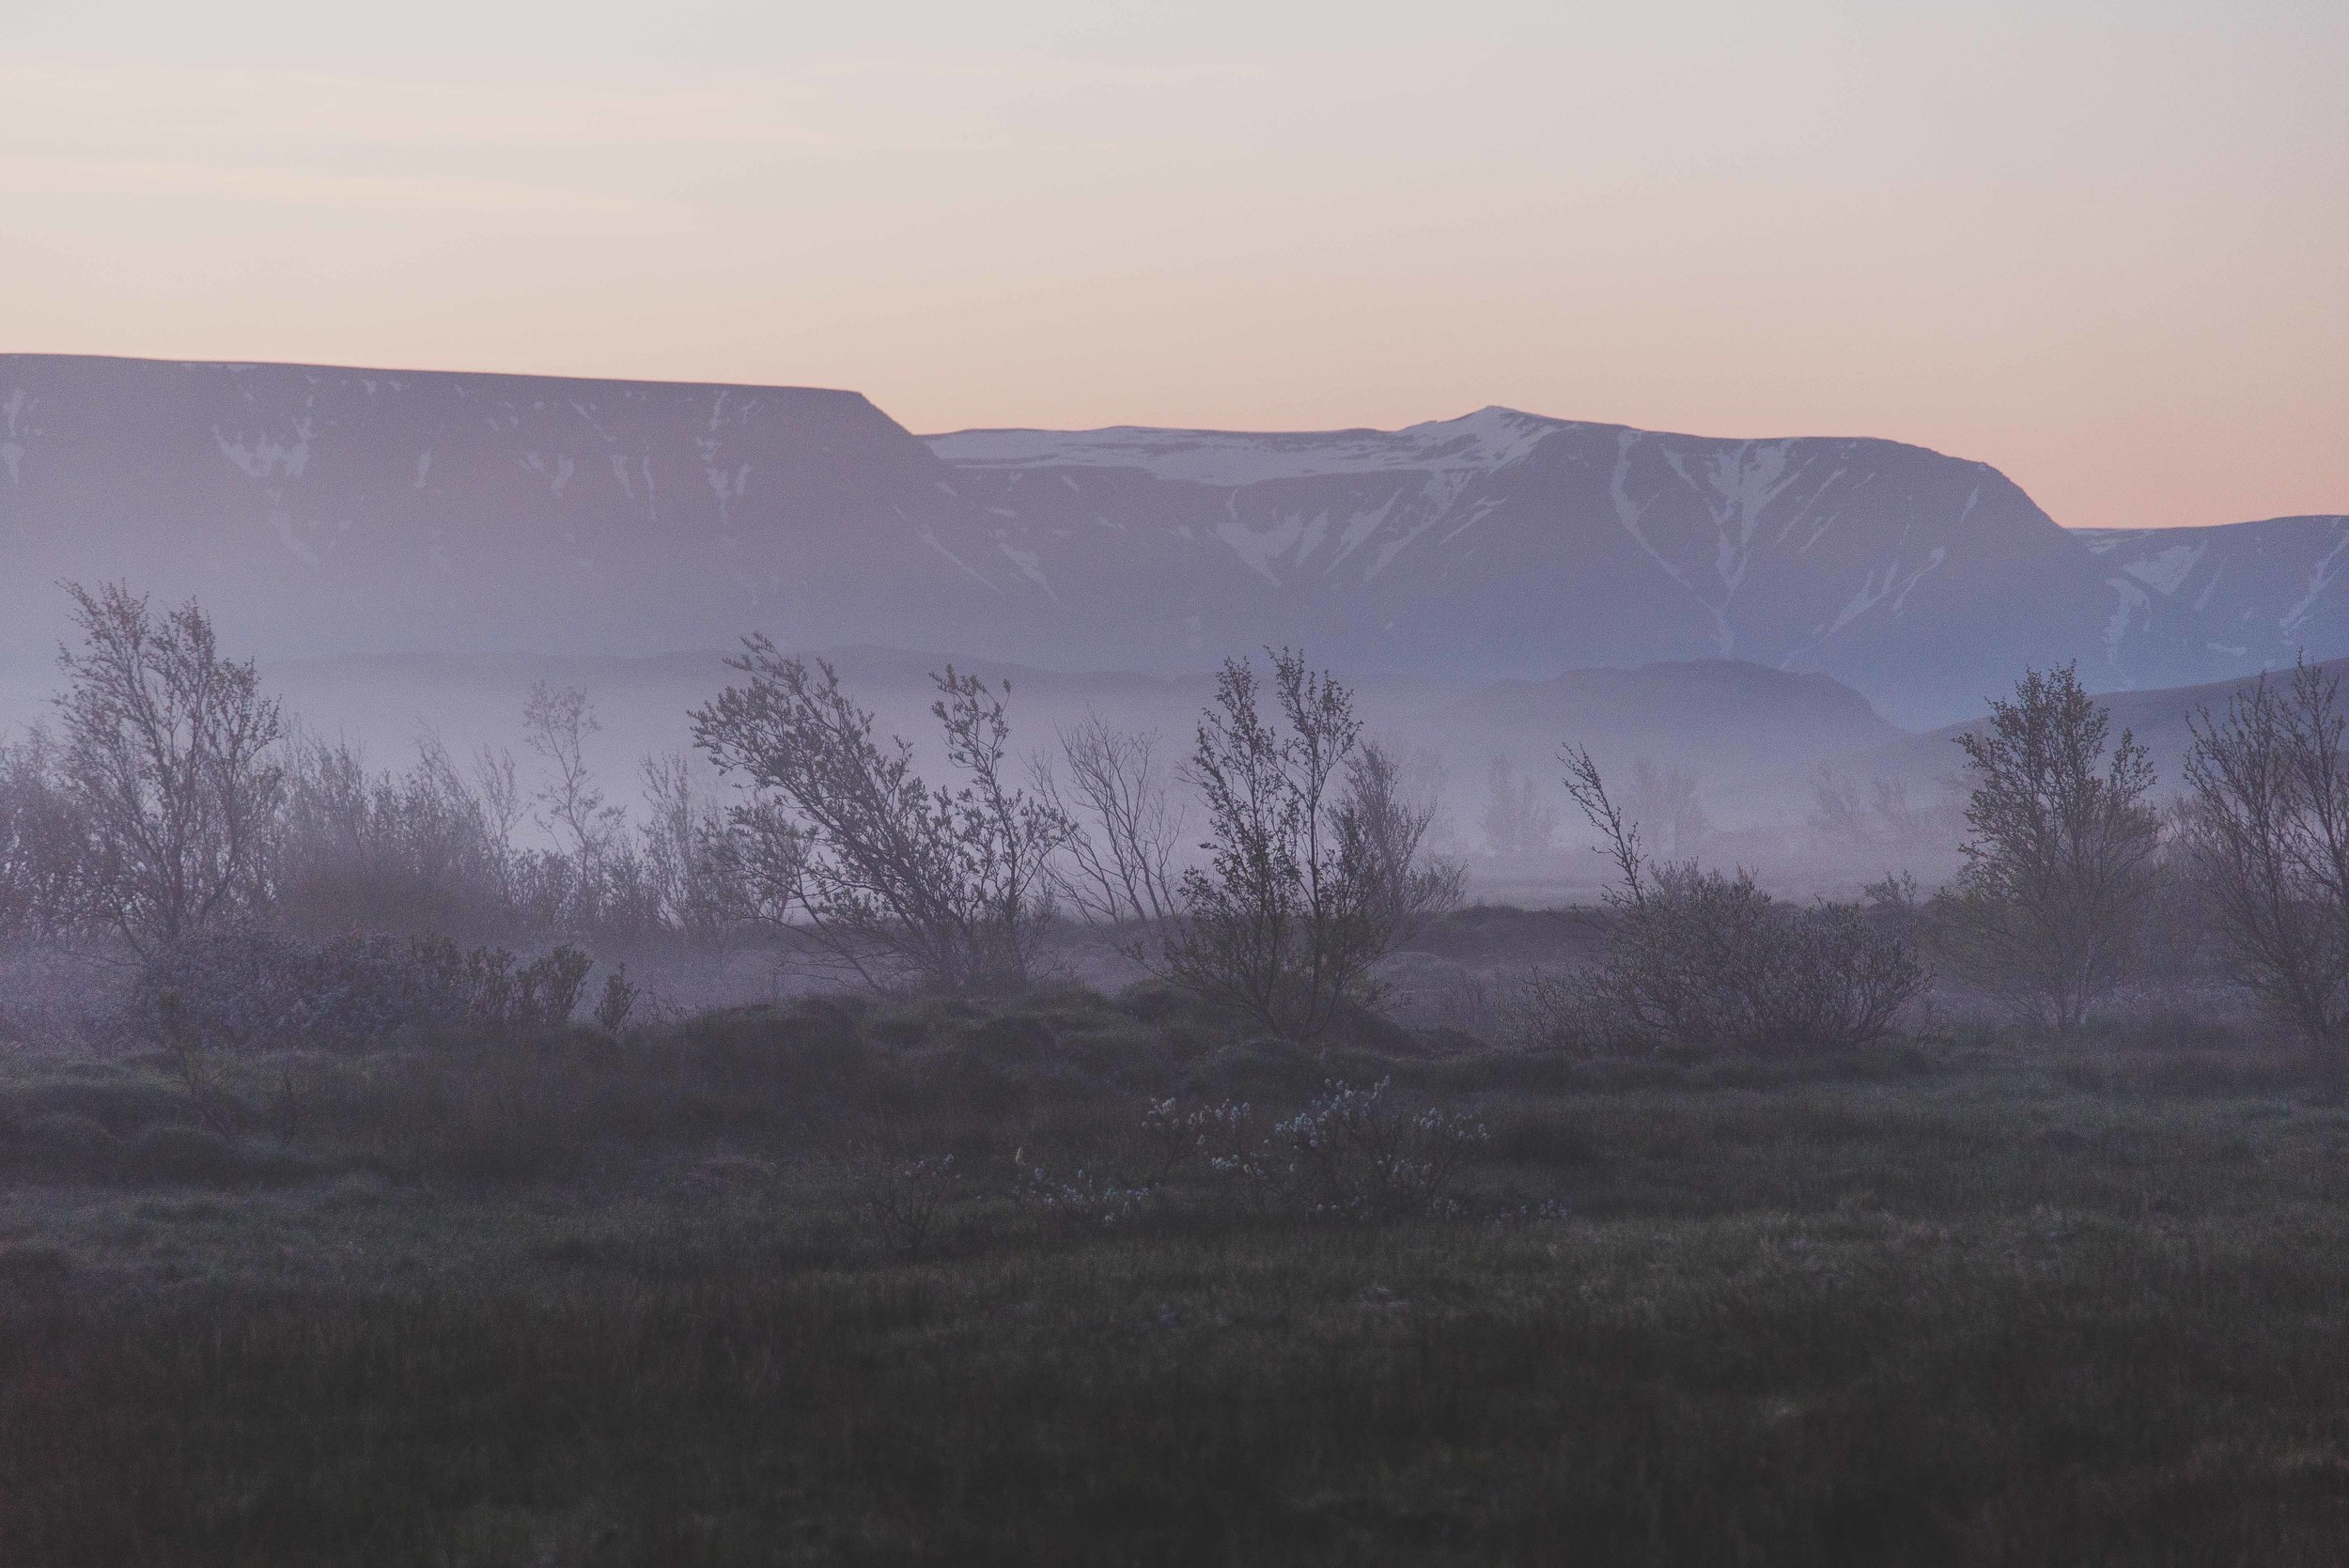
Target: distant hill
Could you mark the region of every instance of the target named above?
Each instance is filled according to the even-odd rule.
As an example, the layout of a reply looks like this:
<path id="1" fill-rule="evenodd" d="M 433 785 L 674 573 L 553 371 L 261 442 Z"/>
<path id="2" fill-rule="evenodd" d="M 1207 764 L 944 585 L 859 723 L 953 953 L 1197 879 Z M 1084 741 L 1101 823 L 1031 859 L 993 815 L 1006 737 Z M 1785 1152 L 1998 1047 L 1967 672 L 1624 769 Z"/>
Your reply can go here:
<path id="1" fill-rule="evenodd" d="M 2167 796 L 2182 785 L 2185 761 L 2191 743 L 2190 721 L 2204 713 L 2223 720 L 2232 699 L 2260 677 L 2248 676 L 2225 681 L 2148 691 L 2101 693 L 2098 700 L 2108 711 L 2113 737 L 2127 730 L 2144 746 L 2156 773 L 2158 791 Z M 1980 729 L 1987 720 L 1975 720 L 1894 741 L 1878 753 L 1888 768 L 1913 778 L 1934 769 L 1945 774 L 1956 771 L 1961 757 L 1954 740 L 1961 734 Z M 2349 659 L 2326 661 L 2321 667 L 2334 675 L 2349 677 Z M 2291 671 L 2271 673 L 2269 679 L 2289 683 Z"/>
<path id="2" fill-rule="evenodd" d="M 423 653 L 634 656 L 718 647 L 754 629 L 791 647 L 855 644 L 957 648 L 1040 669 L 1194 673 L 1265 643 L 1303 643 L 1322 663 L 1381 680 L 1545 681 L 1579 669 L 1718 659 L 1835 677 L 1909 726 L 1963 718 L 2028 665 L 2074 660 L 2099 689 L 2218 679 L 2312 654 L 2349 654 L 2349 621 L 2335 582 L 2349 519 L 2295 519 L 2157 534 L 2065 533 L 1994 468 L 1908 445 L 1842 438 L 1727 441 L 1556 420 L 1498 408 L 1392 432 L 972 431 L 918 439 L 854 392 L 42 356 L 0 356 L 0 657 L 39 661 L 62 629 L 59 579 L 127 578 L 167 596 L 201 595 L 235 645 L 283 657 Z"/>

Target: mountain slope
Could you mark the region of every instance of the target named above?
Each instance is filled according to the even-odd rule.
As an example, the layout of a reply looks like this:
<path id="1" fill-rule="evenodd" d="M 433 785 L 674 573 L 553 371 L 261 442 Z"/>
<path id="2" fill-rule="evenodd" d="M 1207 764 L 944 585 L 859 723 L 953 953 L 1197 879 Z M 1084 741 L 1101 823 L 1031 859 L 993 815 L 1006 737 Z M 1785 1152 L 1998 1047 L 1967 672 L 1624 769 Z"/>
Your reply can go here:
<path id="1" fill-rule="evenodd" d="M 2077 536 L 2106 567 L 2111 598 L 2106 631 L 2108 662 L 2127 669 L 2136 684 L 2151 686 L 2204 680 L 2239 670 L 2288 666 L 2304 647 L 2321 655 L 2349 650 L 2349 602 L 2333 588 L 2349 578 L 2349 516 L 2306 516 L 2207 527 L 2146 530 L 2079 531 Z"/>
<path id="2" fill-rule="evenodd" d="M 1843 440 L 1719 441 L 1552 420 L 1490 408 L 1470 417 L 1397 430 L 1278 436 L 1124 429 L 1075 434 L 991 430 L 929 438 L 930 448 L 959 472 L 957 490 L 985 508 L 1000 546 L 1064 605 L 1081 606 L 1150 583 L 1141 623 L 1122 615 L 1118 636 L 1147 630 L 1156 657 L 1247 645 L 1273 626 L 1362 667 L 1535 676 L 1577 666 L 1711 656 L 1831 674 L 1864 690 L 1897 718 L 1969 711 L 2009 668 L 2099 647 L 2104 575 L 2092 556 L 1993 469 L 1892 442 Z"/>
<path id="3" fill-rule="evenodd" d="M 929 642 L 984 629 L 1004 589 L 953 556 L 968 512 L 941 489 L 952 475 L 916 441 L 857 393 L 13 355 L 0 364 L 0 637 L 53 644 L 62 579 L 127 578 L 167 597 L 199 594 L 241 646 L 301 654 L 388 650 L 635 651 L 724 646 L 745 629 L 782 625 L 805 641 L 866 637 Z"/>

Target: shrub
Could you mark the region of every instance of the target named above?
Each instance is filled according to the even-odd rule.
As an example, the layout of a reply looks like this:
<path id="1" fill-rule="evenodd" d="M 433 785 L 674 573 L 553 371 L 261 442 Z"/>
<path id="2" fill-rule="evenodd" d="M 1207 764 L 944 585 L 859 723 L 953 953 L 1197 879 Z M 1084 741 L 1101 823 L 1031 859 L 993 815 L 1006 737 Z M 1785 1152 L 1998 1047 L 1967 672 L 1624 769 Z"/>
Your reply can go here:
<path id="1" fill-rule="evenodd" d="M 490 1028 L 533 1030 L 555 1027 L 571 1017 L 592 961 L 577 948 L 561 946 L 524 965 L 504 949 L 461 950 L 445 938 L 358 935 L 315 946 L 265 929 L 243 929 L 202 934 L 163 948 L 139 967 L 119 1022 L 126 1033 L 184 1052 L 255 1053 L 311 1047 L 334 1051 L 373 1048 L 404 1032 L 448 1027 L 469 1018 Z"/>
<path id="2" fill-rule="evenodd" d="M 1337 1218 L 1389 1219 L 1444 1212 L 1451 1180 L 1465 1151 L 1490 1139 L 1482 1121 L 1437 1107 L 1407 1108 L 1391 1094 L 1391 1079 L 1365 1088 L 1332 1079 L 1320 1095 L 1273 1128 L 1273 1142 L 1287 1153 L 1304 1201 L 1312 1213 Z"/>
<path id="3" fill-rule="evenodd" d="M 1526 1043 L 1596 1051 L 1646 1051 L 1672 1046 L 1775 1053 L 1846 1049 L 1883 1038 L 1900 1010 L 1924 989 L 1928 977 L 1907 943 L 1850 905 L 1789 906 L 1773 899 L 1742 869 L 1734 876 L 1701 870 L 1693 862 L 1650 864 L 1638 834 L 1611 804 L 1589 753 L 1568 750 L 1568 791 L 1609 841 L 1623 884 L 1608 895 L 1612 917 L 1605 957 L 1583 974 L 1531 979 L 1517 1008 Z"/>
<path id="4" fill-rule="evenodd" d="M 864 1212 L 877 1235 L 890 1250 L 907 1257 L 918 1256 L 931 1238 L 941 1210 L 960 1181 L 952 1155 L 904 1159 L 868 1153 L 855 1172 Z"/>
<path id="5" fill-rule="evenodd" d="M 756 797 L 729 814 L 728 833 L 739 863 L 757 868 L 762 905 L 778 914 L 796 907 L 831 955 L 870 983 L 910 970 L 927 988 L 952 993 L 1015 991 L 1025 986 L 1035 962 L 1035 943 L 1051 908 L 1051 862 L 1076 827 L 1050 800 L 1018 788 L 1004 776 L 1009 730 L 1003 692 L 949 668 L 933 677 L 940 696 L 933 706 L 958 783 L 934 788 L 914 772 L 909 743 L 875 741 L 872 717 L 842 692 L 832 666 L 781 657 L 764 637 L 754 637 L 729 665 L 749 678 L 692 715 L 696 742 L 722 769 L 746 779 Z"/>
<path id="6" fill-rule="evenodd" d="M 1461 869 L 1423 852 L 1434 808 L 1404 799 L 1398 764 L 1377 745 L 1362 743 L 1350 691 L 1290 649 L 1272 655 L 1272 714 L 1265 713 L 1254 666 L 1228 660 L 1219 675 L 1216 702 L 1202 717 L 1190 770 L 1208 810 L 1207 862 L 1184 870 L 1179 915 L 1159 948 L 1137 943 L 1128 952 L 1175 984 L 1284 1038 L 1317 1047 L 1347 1011 L 1377 1000 L 1369 970 L 1431 918 L 1458 905 Z"/>

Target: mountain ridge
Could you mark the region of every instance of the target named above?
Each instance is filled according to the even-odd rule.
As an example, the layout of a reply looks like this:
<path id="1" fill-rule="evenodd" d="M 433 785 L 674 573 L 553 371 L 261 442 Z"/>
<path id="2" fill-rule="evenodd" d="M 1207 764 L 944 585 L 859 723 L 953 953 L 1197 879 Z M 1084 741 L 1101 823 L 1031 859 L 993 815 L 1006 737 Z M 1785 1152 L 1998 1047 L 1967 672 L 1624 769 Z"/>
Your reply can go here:
<path id="1" fill-rule="evenodd" d="M 304 657 L 345 651 L 683 651 L 764 629 L 786 644 L 943 645 L 1038 667 L 1185 672 L 1268 643 L 1302 643 L 1330 666 L 1388 675 L 1528 680 L 1596 666 L 1719 657 L 1834 676 L 1913 727 L 1970 715 L 2027 664 L 2075 660 L 2105 689 L 2201 682 L 2349 650 L 2349 519 L 2275 520 L 2180 530 L 2065 531 L 1991 465 L 1876 437 L 1710 438 L 1546 417 L 1499 406 L 1392 431 L 969 430 L 917 436 L 852 390 L 306 365 L 0 355 L 0 644 L 54 647 L 63 578 L 128 577 L 169 598 L 196 593 L 243 646 Z"/>

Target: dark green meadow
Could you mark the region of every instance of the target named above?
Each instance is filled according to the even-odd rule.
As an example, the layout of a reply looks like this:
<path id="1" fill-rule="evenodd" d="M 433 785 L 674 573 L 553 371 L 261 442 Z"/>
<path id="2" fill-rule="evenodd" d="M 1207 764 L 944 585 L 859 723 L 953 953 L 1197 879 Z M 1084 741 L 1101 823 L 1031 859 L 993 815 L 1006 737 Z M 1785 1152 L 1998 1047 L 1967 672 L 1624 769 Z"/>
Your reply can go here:
<path id="1" fill-rule="evenodd" d="M 627 1033 L 431 1039 L 372 1058 L 236 1063 L 223 1136 L 162 1062 L 8 1061 L 0 1108 L 0 1563 L 2336 1563 L 2349 1548 L 2349 1115 L 2303 1091 L 2290 1061 L 2218 1032 L 2121 1029 L 2061 1047 L 1987 1033 L 1821 1063 L 1576 1063 L 1367 1023 L 1326 1060 L 1244 1040 L 1161 995 L 1064 993 L 1001 1009 L 828 1002 L 707 1017 Z M 1346 1207 L 1281 1173 L 1220 1171 L 1147 1115 L 1246 1101 L 1231 1148 L 1257 1149 L 1330 1078 L 1481 1126 L 1439 1183 Z"/>

